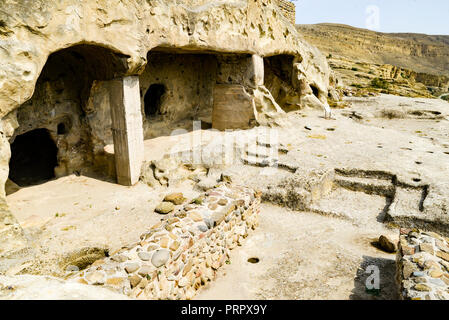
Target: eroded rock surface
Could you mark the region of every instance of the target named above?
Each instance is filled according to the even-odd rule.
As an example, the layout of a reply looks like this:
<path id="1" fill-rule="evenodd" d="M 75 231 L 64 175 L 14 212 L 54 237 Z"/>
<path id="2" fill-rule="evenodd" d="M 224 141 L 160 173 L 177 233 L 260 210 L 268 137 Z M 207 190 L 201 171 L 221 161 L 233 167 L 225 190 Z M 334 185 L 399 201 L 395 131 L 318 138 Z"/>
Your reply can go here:
<path id="1" fill-rule="evenodd" d="M 52 156 L 57 163 L 44 178 L 49 179 L 74 173 L 92 175 L 91 167 L 114 178 L 115 174 L 113 156 L 105 148 L 112 143 L 108 88 L 108 80 L 121 76 L 140 75 L 142 108 L 145 136 L 150 137 L 166 134 L 174 127 L 189 129 L 188 122 L 197 118 L 205 126 L 211 126 L 212 90 L 213 84 L 240 84 L 249 93 L 254 113 L 247 121 L 251 126 L 256 124 L 252 118 L 263 124 L 276 122 L 276 115 L 283 112 L 282 108 L 295 109 L 307 106 L 325 108 L 330 82 L 329 77 L 331 72 L 324 57 L 300 38 L 291 20 L 291 7 L 272 0 L 247 1 L 243 0 L 215 1 L 184 0 L 170 1 L 111 1 L 83 2 L 67 0 L 57 2 L 16 0 L 1 3 L 0 8 L 0 57 L 2 64 L 0 71 L 0 115 L 2 119 L 2 135 L 0 143 L 0 194 L 4 194 L 4 186 L 8 176 L 9 144 L 20 140 L 21 136 L 38 129 L 47 136 L 56 149 Z M 278 74 L 271 75 L 264 84 L 245 67 L 245 61 L 255 55 L 260 57 L 259 67 L 279 57 L 274 63 Z M 156 109 L 146 106 L 146 91 L 157 92 L 160 104 Z M 279 99 L 269 88 L 282 88 L 284 97 Z M 163 80 L 162 74 L 174 76 Z M 163 87 L 151 87 L 162 82 Z"/>

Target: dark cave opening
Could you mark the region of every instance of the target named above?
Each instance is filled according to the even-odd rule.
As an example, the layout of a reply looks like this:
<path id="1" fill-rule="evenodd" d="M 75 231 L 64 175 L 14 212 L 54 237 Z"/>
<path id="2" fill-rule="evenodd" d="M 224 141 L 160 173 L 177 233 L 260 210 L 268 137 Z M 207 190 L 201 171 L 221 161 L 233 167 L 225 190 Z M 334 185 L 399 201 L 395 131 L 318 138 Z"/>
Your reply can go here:
<path id="1" fill-rule="evenodd" d="M 315 86 L 314 85 L 310 85 L 310 89 L 311 88 L 314 95 L 318 98 L 319 98 L 319 89 Z"/>
<path id="2" fill-rule="evenodd" d="M 285 55 L 278 55 L 264 58 L 264 68 L 267 73 L 272 73 L 280 79 L 285 82 L 291 84 L 292 80 L 292 68 L 294 60 L 294 56 L 283 54 Z M 270 79 L 270 77 L 267 78 Z"/>
<path id="3" fill-rule="evenodd" d="M 55 178 L 55 174 L 54 169 L 57 165 L 57 156 L 58 148 L 52 139 L 48 130 L 44 129 L 36 129 L 17 136 L 11 146 L 11 153 L 9 179 L 22 187 L 33 185 L 48 181 Z"/>
<path id="4" fill-rule="evenodd" d="M 59 123 L 57 127 L 57 134 L 59 135 L 63 135 L 67 134 L 67 129 L 65 124 L 63 123 Z"/>
<path id="5" fill-rule="evenodd" d="M 160 110 L 162 98 L 165 93 L 166 89 L 164 85 L 162 84 L 152 84 L 147 91 L 144 98 L 144 107 L 145 115 L 148 117 L 152 117 L 160 113 Z"/>

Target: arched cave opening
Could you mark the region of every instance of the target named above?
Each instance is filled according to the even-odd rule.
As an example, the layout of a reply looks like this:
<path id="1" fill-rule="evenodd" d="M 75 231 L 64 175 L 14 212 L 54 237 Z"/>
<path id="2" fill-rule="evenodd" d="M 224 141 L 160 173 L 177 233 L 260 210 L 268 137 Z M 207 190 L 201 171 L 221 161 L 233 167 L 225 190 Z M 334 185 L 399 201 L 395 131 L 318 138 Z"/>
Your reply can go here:
<path id="1" fill-rule="evenodd" d="M 38 184 L 52 179 L 56 176 L 54 170 L 57 165 L 57 155 L 58 149 L 55 143 L 52 139 L 47 129 L 36 129 L 17 136 L 11 146 L 11 153 L 9 179 L 22 187 Z"/>
<path id="2" fill-rule="evenodd" d="M 152 117 L 158 114 L 160 114 L 160 109 L 163 96 L 165 94 L 166 90 L 165 86 L 162 84 L 152 84 L 147 91 L 144 98 L 144 109 L 146 117 Z"/>
<path id="3" fill-rule="evenodd" d="M 47 129 L 59 147 L 57 159 L 64 162 L 57 174 L 59 176 L 68 175 L 72 173 L 88 171 L 97 166 L 93 153 L 98 149 L 95 141 L 96 137 L 110 136 L 112 141 L 112 131 L 108 132 L 109 128 L 107 124 L 109 112 L 101 109 L 107 107 L 93 102 L 98 98 L 92 95 L 96 93 L 94 85 L 98 82 L 111 80 L 125 75 L 128 68 L 128 56 L 98 45 L 80 44 L 53 52 L 48 58 L 36 82 L 35 89 L 32 97 L 17 109 L 17 119 L 19 126 L 15 129 L 15 134 L 19 152 L 17 156 L 18 162 L 14 161 L 14 154 L 11 163 L 12 176 L 17 180 L 24 180 L 23 184 L 31 184 L 38 180 L 46 180 L 53 177 L 54 160 L 56 156 L 52 152 L 51 157 L 48 161 L 53 167 L 44 169 L 44 164 L 31 162 L 26 165 L 19 165 L 26 162 L 27 156 L 26 150 L 21 149 L 20 144 L 22 140 L 27 141 L 27 136 L 20 136 L 35 129 Z M 35 131 L 40 133 L 40 139 L 34 138 L 39 146 L 46 139 L 42 131 Z M 34 171 L 37 176 L 28 183 L 26 177 L 34 176 Z M 100 120 L 106 125 L 97 125 Z M 42 168 L 31 169 L 34 165 Z M 25 170 L 21 174 L 18 170 Z"/>
<path id="4" fill-rule="evenodd" d="M 84 110 L 94 80 L 100 80 L 102 81 L 114 79 L 125 74 L 128 68 L 127 60 L 129 56 L 115 52 L 111 50 L 97 45 L 80 44 L 54 52 L 49 57 L 40 75 L 36 85 L 37 87 L 46 83 L 50 85 L 55 96 L 61 101 L 69 95 L 70 100 L 79 100 L 80 107 Z M 35 91 L 40 94 L 45 94 L 45 91 L 41 92 Z"/>

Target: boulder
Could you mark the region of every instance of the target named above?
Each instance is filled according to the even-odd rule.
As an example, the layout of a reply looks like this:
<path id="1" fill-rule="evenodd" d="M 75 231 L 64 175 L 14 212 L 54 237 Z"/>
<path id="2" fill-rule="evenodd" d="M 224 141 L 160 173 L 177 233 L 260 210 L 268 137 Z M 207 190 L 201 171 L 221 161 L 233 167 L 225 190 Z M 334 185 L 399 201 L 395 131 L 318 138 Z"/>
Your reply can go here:
<path id="1" fill-rule="evenodd" d="M 165 202 L 170 202 L 174 204 L 175 205 L 180 205 L 186 201 L 186 199 L 183 195 L 182 193 L 173 193 L 166 195 L 164 199 Z"/>
<path id="2" fill-rule="evenodd" d="M 155 212 L 159 213 L 160 214 L 167 214 L 173 211 L 175 206 L 174 205 L 173 203 L 169 202 L 162 202 L 155 208 Z"/>
<path id="3" fill-rule="evenodd" d="M 393 241 L 390 240 L 389 237 L 382 235 L 379 238 L 378 242 L 381 249 L 385 251 L 385 252 L 392 253 L 396 252 L 397 249 L 396 246 Z"/>

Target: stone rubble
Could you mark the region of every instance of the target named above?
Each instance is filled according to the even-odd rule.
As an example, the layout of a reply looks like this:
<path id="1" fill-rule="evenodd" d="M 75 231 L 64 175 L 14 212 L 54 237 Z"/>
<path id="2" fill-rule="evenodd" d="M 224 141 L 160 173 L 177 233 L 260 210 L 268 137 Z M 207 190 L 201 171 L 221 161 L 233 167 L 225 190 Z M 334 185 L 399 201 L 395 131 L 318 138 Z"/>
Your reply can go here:
<path id="1" fill-rule="evenodd" d="M 151 227 L 146 233 L 142 234 L 140 242 L 119 250 L 107 258 L 95 262 L 90 267 L 71 276 L 70 281 L 92 285 L 101 285 L 127 295 L 132 298 L 143 299 L 192 299 L 200 288 L 210 281 L 215 279 L 217 270 L 224 264 L 229 262 L 230 250 L 242 244 L 248 233 L 258 225 L 258 219 L 260 200 L 260 194 L 246 187 L 235 186 L 225 183 L 220 183 L 217 187 L 208 191 L 202 196 L 185 205 L 171 218 L 166 219 Z"/>
<path id="2" fill-rule="evenodd" d="M 405 300 L 449 300 L 449 238 L 441 236 L 433 232 L 426 232 L 415 229 L 401 229 L 400 234 L 399 248 L 397 256 L 397 279 L 400 292 L 400 297 Z"/>

